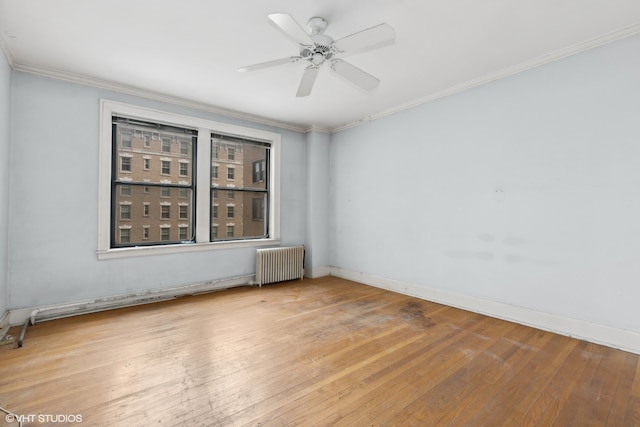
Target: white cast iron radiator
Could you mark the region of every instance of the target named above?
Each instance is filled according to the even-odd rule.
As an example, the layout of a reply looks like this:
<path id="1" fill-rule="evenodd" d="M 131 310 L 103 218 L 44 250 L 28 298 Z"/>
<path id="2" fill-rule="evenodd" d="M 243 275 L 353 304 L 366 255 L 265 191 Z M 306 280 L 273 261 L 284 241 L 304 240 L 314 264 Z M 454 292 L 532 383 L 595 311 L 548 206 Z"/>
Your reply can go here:
<path id="1" fill-rule="evenodd" d="M 261 286 L 265 284 L 295 279 L 302 279 L 304 274 L 303 264 L 304 262 L 304 246 L 298 246 L 296 247 L 288 247 L 274 248 L 258 249 L 256 253 L 256 278 L 255 283 Z"/>

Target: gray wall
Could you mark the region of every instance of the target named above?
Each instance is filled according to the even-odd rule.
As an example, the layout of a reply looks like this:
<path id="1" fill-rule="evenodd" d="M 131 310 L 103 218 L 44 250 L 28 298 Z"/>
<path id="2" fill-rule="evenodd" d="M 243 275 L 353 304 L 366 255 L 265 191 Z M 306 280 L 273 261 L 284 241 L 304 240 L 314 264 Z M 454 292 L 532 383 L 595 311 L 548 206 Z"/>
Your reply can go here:
<path id="1" fill-rule="evenodd" d="M 640 39 L 635 36 L 335 134 L 331 142 L 332 194 L 333 214 L 330 229 L 332 241 L 331 264 L 338 268 L 456 294 L 465 295 L 636 332 L 640 331 L 637 303 L 640 298 Z"/>
<path id="2" fill-rule="evenodd" d="M 2 49 L 0 49 L 0 320 L 8 308 L 7 300 L 8 290 L 8 240 L 9 222 L 8 218 L 9 202 L 9 180 L 10 158 L 10 146 L 11 74 L 11 69 Z"/>
<path id="3" fill-rule="evenodd" d="M 96 256 L 97 238 L 99 99 L 104 98 L 150 108 L 278 132 L 282 134 L 281 237 L 283 245 L 303 244 L 305 237 L 305 134 L 218 116 L 205 112 L 107 91 L 100 89 L 15 71 L 13 77 L 13 119 L 11 184 L 12 198 L 10 206 L 11 234 L 9 239 L 11 272 L 8 305 L 11 309 L 82 300 L 96 297 L 118 295 L 246 275 L 254 273 L 255 249 L 247 248 L 98 261 Z"/>
<path id="4" fill-rule="evenodd" d="M 330 251 L 330 244 L 328 232 L 331 213 L 329 205 L 329 185 L 330 181 L 329 156 L 329 151 L 331 135 L 316 131 L 311 131 L 306 134 L 306 194 L 307 198 L 306 239 L 306 247 L 305 274 L 315 277 L 328 274 L 330 265 L 329 255 Z"/>

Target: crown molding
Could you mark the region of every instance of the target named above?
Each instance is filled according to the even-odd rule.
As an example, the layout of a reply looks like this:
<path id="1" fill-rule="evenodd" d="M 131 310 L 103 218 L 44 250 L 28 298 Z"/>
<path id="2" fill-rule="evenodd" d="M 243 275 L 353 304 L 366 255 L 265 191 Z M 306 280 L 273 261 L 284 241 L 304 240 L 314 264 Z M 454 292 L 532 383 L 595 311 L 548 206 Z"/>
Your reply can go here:
<path id="1" fill-rule="evenodd" d="M 443 98 L 553 62 L 619 40 L 636 35 L 640 33 L 640 23 L 632 25 L 573 45 L 503 69 L 498 71 L 451 87 L 445 90 L 365 116 L 356 120 L 334 127 L 311 124 L 307 125 L 301 125 L 274 120 L 183 98 L 143 89 L 111 81 L 86 76 L 43 67 L 34 66 L 17 62 L 11 53 L 4 38 L 0 34 L 0 47 L 4 52 L 11 67 L 15 70 L 113 91 L 208 112 L 251 122 L 304 133 L 315 131 L 332 134 L 398 113 Z"/>
<path id="2" fill-rule="evenodd" d="M 332 133 L 331 128 L 323 126 L 316 125 L 312 125 L 308 127 L 307 127 L 305 131 L 305 133 L 313 132 L 317 132 L 321 133 L 330 134 Z"/>
<path id="3" fill-rule="evenodd" d="M 4 53 L 11 68 L 15 68 L 16 61 L 11 52 L 6 41 L 2 35 L 2 33 L 0 33 L 0 48 Z"/>
<path id="4" fill-rule="evenodd" d="M 496 72 L 451 87 L 447 89 L 418 99 L 359 119 L 330 129 L 332 133 L 336 133 L 354 127 L 403 111 L 479 86 L 553 62 L 601 46 L 629 37 L 640 34 L 640 23 L 632 25 L 583 42 L 575 44 L 566 48 L 560 49 L 531 60 L 505 68 Z"/>
<path id="5" fill-rule="evenodd" d="M 40 67 L 21 63 L 16 63 L 12 66 L 14 70 L 56 79 L 92 87 L 113 91 L 120 93 L 195 109 L 251 122 L 299 132 L 306 132 L 309 127 L 308 125 L 301 125 L 273 120 L 241 112 L 191 100 L 184 98 L 144 89 L 116 82 L 44 67 Z"/>

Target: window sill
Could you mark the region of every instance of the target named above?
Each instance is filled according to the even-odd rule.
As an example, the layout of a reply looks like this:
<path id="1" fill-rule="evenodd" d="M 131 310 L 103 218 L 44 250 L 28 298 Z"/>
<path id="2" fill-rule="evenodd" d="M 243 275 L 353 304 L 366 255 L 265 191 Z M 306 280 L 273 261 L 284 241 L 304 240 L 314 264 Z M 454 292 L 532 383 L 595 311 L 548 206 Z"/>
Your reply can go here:
<path id="1" fill-rule="evenodd" d="M 253 240 L 231 241 L 181 244 L 150 246 L 143 246 L 100 250 L 96 251 L 98 260 L 118 259 L 142 256 L 161 255 L 208 251 L 215 250 L 271 246 L 280 245 L 280 239 L 255 239 Z"/>

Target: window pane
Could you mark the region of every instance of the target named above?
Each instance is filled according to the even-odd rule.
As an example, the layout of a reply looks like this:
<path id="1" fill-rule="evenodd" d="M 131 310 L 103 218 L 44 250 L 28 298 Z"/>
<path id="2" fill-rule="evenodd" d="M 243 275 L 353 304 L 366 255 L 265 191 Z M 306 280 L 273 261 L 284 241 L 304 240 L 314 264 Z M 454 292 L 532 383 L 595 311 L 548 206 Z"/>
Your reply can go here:
<path id="1" fill-rule="evenodd" d="M 120 219 L 123 220 L 127 220 L 131 219 L 131 206 L 129 205 L 121 205 L 120 208 Z"/>
<path id="2" fill-rule="evenodd" d="M 132 142 L 132 132 L 127 130 L 121 132 L 121 145 L 122 147 L 131 148 Z"/>
<path id="3" fill-rule="evenodd" d="M 262 146 L 252 145 L 245 146 L 245 161 L 244 165 L 245 171 L 245 182 L 243 186 L 258 189 L 268 189 L 268 148 Z"/>
<path id="4" fill-rule="evenodd" d="M 131 123 L 122 123 L 116 122 L 116 133 L 121 139 L 121 144 L 114 144 L 116 155 L 120 160 L 120 166 L 116 172 L 115 180 L 118 181 L 125 177 L 135 182 L 166 183 L 189 186 L 192 184 L 192 168 L 188 165 L 194 163 L 194 153 L 195 137 L 190 135 L 191 131 L 186 129 L 182 130 L 175 128 L 164 129 L 153 134 L 149 133 L 148 127 Z M 122 143 L 124 135 L 128 135 L 128 142 Z"/>
<path id="5" fill-rule="evenodd" d="M 188 140 L 185 140 L 181 139 L 180 142 L 180 154 L 183 155 L 190 155 L 190 147 L 191 145 Z"/>
<path id="6" fill-rule="evenodd" d="M 258 160 L 253 162 L 252 167 L 253 172 L 252 173 L 252 182 L 254 188 L 256 186 L 260 187 L 260 183 L 264 183 L 266 178 L 266 160 Z"/>
<path id="7" fill-rule="evenodd" d="M 129 157 L 121 157 L 121 166 L 120 171 L 123 172 L 131 172 L 131 158 Z"/>
<path id="8" fill-rule="evenodd" d="M 178 192 L 176 188 L 133 184 L 116 184 L 115 189 L 117 210 L 115 214 L 114 226 L 116 230 L 124 226 L 131 227 L 127 234 L 127 240 L 122 240 L 120 231 L 113 236 L 115 240 L 114 246 L 125 245 L 125 246 L 157 244 L 159 243 L 193 241 L 193 217 L 191 209 L 194 194 L 191 188 L 181 188 Z M 123 186 L 128 186 L 130 195 L 123 196 L 121 191 Z M 161 234 L 162 227 L 166 227 L 167 231 Z M 170 197 L 165 196 L 170 193 Z"/>
<path id="9" fill-rule="evenodd" d="M 268 236 L 268 198 L 266 192 L 256 191 L 235 191 L 233 205 L 227 204 L 227 199 L 219 199 L 212 196 L 211 222 L 212 240 L 223 240 L 247 238 L 264 238 Z M 223 226 L 222 236 L 218 235 L 218 227 Z M 219 194 L 226 196 L 226 192 L 219 192 Z M 233 230 L 232 235 L 228 230 Z"/>
<path id="10" fill-rule="evenodd" d="M 161 137 L 162 143 L 161 145 L 163 154 L 164 153 L 170 153 L 171 151 L 171 138 L 169 137 Z"/>
<path id="11" fill-rule="evenodd" d="M 167 227 L 162 227 L 160 230 L 161 241 L 169 241 L 170 239 L 170 231 L 171 229 Z"/>
<path id="12" fill-rule="evenodd" d="M 252 197 L 252 221 L 264 221 L 265 217 L 265 197 Z"/>
<path id="13" fill-rule="evenodd" d="M 242 192 L 243 200 L 242 210 L 243 226 L 243 236 L 249 237 L 250 236 L 266 237 L 268 233 L 267 227 L 268 213 L 268 202 L 267 193 L 261 192 Z"/>
<path id="14" fill-rule="evenodd" d="M 164 175 L 171 175 L 171 161 L 169 160 L 161 160 L 161 174 Z"/>
<path id="15" fill-rule="evenodd" d="M 171 206 L 169 205 L 161 205 L 161 219 L 170 219 L 171 217 L 170 212 L 171 214 Z"/>

